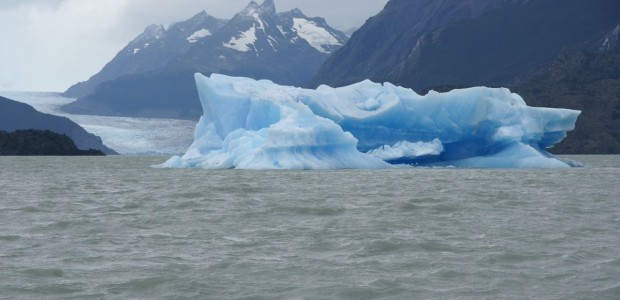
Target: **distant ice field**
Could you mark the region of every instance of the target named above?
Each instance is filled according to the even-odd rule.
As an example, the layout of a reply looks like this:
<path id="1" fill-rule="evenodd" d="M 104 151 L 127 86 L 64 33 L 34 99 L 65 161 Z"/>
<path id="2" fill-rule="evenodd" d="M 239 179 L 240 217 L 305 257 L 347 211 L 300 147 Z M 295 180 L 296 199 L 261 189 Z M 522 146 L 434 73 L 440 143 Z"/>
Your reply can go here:
<path id="1" fill-rule="evenodd" d="M 124 155 L 166 155 L 183 153 L 193 141 L 195 122 L 182 120 L 99 116 L 70 114 L 60 111 L 61 106 L 75 101 L 75 99 L 63 97 L 60 93 L 42 92 L 0 92 L 0 96 L 31 105 L 40 112 L 66 117 L 79 124 L 89 132 L 101 137 L 105 145 Z"/>

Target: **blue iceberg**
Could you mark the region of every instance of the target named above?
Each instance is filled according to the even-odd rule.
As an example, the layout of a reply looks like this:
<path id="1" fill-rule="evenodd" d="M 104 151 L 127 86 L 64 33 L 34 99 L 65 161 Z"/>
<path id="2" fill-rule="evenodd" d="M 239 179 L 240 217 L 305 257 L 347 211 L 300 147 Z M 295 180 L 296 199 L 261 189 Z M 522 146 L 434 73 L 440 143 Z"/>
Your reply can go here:
<path id="1" fill-rule="evenodd" d="M 386 168 L 408 166 L 448 166 L 478 168 L 561 168 L 570 166 L 544 150 L 563 140 L 569 130 L 573 129 L 580 112 L 575 110 L 529 107 L 521 97 L 504 88 L 477 87 L 442 93 L 432 91 L 423 96 L 411 90 L 387 83 L 381 84 L 366 81 L 340 88 L 321 86 L 315 90 L 276 85 L 272 81 L 233 77 L 216 74 L 206 77 L 197 73 L 195 77 L 204 113 L 196 127 L 194 142 L 183 156 L 176 156 L 159 166 L 163 168 L 250 169 L 311 169 Z"/>

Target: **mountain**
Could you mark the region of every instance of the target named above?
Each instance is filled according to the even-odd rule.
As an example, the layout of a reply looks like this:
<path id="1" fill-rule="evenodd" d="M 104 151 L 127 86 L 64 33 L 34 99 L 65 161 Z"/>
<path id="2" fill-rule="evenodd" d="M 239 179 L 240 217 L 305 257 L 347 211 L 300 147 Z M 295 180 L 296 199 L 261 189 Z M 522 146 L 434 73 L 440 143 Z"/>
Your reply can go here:
<path id="1" fill-rule="evenodd" d="M 458 22 L 479 17 L 482 13 L 519 1 L 517 0 L 390 0 L 379 14 L 367 20 L 363 26 L 359 28 L 344 47 L 334 53 L 325 63 L 313 80 L 313 85 L 326 84 L 333 86 L 342 86 L 368 79 L 378 82 L 385 81 L 388 75 L 411 56 L 412 51 L 424 35 L 433 31 Z"/>
<path id="2" fill-rule="evenodd" d="M 367 21 L 351 38 L 347 45 L 332 55 L 322 67 L 313 80 L 313 85 L 325 84 L 333 86 L 341 86 L 367 78 L 380 82 L 387 81 L 407 87 L 422 90 L 438 86 L 508 85 L 526 81 L 551 62 L 564 49 L 590 49 L 620 23 L 620 1 L 612 0 L 391 0 L 382 12 Z"/>
<path id="3" fill-rule="evenodd" d="M 583 154 L 620 154 L 620 47 L 607 48 L 605 52 L 599 53 L 592 53 L 584 51 L 566 50 L 550 65 L 542 72 L 525 84 L 511 88 L 526 99 L 529 105 L 547 107 L 560 107 L 581 110 L 582 114 L 577 121 L 576 128 L 566 139 L 552 149 L 554 153 Z"/>
<path id="4" fill-rule="evenodd" d="M 86 81 L 78 83 L 70 87 L 63 95 L 67 97 L 77 98 L 86 96 L 94 91 L 99 84 L 130 74 L 136 74 L 156 70 L 165 66 L 171 61 L 187 52 L 197 42 L 222 28 L 228 21 L 215 18 L 203 11 L 188 20 L 171 25 L 167 30 L 161 25 L 152 25 L 146 28 L 144 32 L 138 36 L 125 47 L 99 72 Z"/>
<path id="5" fill-rule="evenodd" d="M 29 129 L 27 130 L 18 130 L 14 132 L 8 132 L 0 130 L 0 156 L 44 156 L 77 156 L 81 155 L 96 156 L 106 155 L 98 150 L 82 150 L 78 149 L 73 141 L 70 137 L 46 130 Z"/>
<path id="6" fill-rule="evenodd" d="M 252 2 L 242 11 L 234 16 L 230 22 L 210 38 L 192 48 L 182 59 L 181 63 L 186 68 L 194 68 L 212 73 L 222 73 L 227 75 L 253 77 L 259 79 L 269 79 L 277 83 L 289 85 L 302 85 L 307 83 L 325 60 L 332 52 L 340 48 L 347 40 L 346 35 L 329 27 L 323 18 L 308 18 L 298 9 L 276 14 L 273 0 L 266 0 L 262 5 Z"/>
<path id="7" fill-rule="evenodd" d="M 618 25 L 617 25 L 601 38 L 601 40 L 590 49 L 591 52 L 600 53 L 604 53 L 609 52 L 615 49 L 620 45 L 619 41 L 620 37 L 620 19 Z"/>
<path id="8" fill-rule="evenodd" d="M 88 132 L 83 128 L 69 119 L 62 117 L 41 113 L 29 105 L 2 97 L 0 97 L 0 130 L 10 132 L 18 130 L 30 129 L 49 130 L 56 133 L 66 135 L 74 141 L 78 148 L 83 150 L 94 149 L 99 150 L 107 154 L 117 154 L 115 151 L 103 145 L 101 138 Z"/>
<path id="9" fill-rule="evenodd" d="M 192 44 L 186 52 L 171 59 L 162 67 L 145 72 L 130 74 L 98 84 L 94 92 L 64 107 L 63 110 L 71 113 L 197 119 L 202 113 L 192 74 L 198 72 L 208 75 L 215 73 L 259 79 L 268 79 L 280 84 L 301 86 L 307 84 L 323 63 L 332 53 L 344 45 L 348 38 L 345 34 L 332 28 L 321 18 L 311 18 L 306 16 L 298 9 L 277 13 L 273 0 L 265 0 L 261 5 L 253 1 L 218 30 L 211 31 L 209 35 Z"/>
<path id="10" fill-rule="evenodd" d="M 359 27 L 352 27 L 343 31 L 348 37 L 351 37 L 353 33 L 359 29 Z"/>

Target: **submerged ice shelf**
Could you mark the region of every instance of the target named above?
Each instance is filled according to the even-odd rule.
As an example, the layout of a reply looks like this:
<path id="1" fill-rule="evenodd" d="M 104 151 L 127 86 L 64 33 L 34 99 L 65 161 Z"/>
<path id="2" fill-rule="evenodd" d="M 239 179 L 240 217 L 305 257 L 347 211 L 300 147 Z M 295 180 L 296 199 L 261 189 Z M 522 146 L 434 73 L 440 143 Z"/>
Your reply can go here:
<path id="1" fill-rule="evenodd" d="M 580 112 L 573 110 L 529 107 L 521 97 L 503 88 L 476 87 L 443 93 L 431 92 L 424 96 L 418 95 L 414 91 L 387 83 L 381 84 L 366 81 L 340 88 L 322 86 L 315 90 L 276 85 L 270 81 L 233 77 L 215 74 L 208 77 L 196 73 L 196 82 L 204 113 L 197 125 L 193 143 L 183 156 L 176 156 L 159 166 L 165 168 L 316 169 L 363 168 L 389 168 L 397 165 L 470 167 L 479 168 L 559 168 L 570 166 L 544 150 L 563 140 L 567 132 L 573 129 Z"/>

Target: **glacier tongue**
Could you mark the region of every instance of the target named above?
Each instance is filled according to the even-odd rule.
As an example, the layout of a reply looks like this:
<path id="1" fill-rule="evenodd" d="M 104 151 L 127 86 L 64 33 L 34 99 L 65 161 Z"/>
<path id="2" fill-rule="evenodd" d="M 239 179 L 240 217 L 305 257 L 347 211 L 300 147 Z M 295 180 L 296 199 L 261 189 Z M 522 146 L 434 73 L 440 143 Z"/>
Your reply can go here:
<path id="1" fill-rule="evenodd" d="M 158 167 L 171 168 L 186 168 L 295 169 L 390 168 L 394 164 L 424 166 L 555 168 L 569 166 L 544 150 L 561 141 L 573 127 L 580 112 L 572 110 L 528 107 L 522 98 L 506 89 L 478 87 L 442 93 L 431 92 L 423 97 L 413 91 L 387 83 L 381 84 L 365 81 L 347 87 L 337 88 L 322 86 L 315 90 L 275 85 L 272 81 L 230 77 L 213 73 L 210 78 L 196 73 L 196 81 L 204 113 L 197 125 L 194 142 L 182 157 L 174 157 Z"/>

